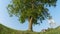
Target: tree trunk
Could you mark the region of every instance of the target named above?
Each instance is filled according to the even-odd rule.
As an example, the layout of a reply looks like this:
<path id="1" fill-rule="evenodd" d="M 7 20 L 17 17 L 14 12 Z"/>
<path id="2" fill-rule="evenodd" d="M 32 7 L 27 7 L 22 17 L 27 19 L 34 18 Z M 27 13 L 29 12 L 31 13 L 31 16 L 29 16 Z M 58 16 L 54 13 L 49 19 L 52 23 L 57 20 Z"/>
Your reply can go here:
<path id="1" fill-rule="evenodd" d="M 33 31 L 32 28 L 32 23 L 33 25 L 32 20 L 32 16 L 29 20 L 29 29 L 27 30 L 32 31 Z"/>
<path id="2" fill-rule="evenodd" d="M 32 28 L 33 22 L 32 21 L 33 19 L 30 15 L 29 22 L 29 31 L 33 31 Z M 32 11 L 34 7 L 33 4 L 33 0 L 32 1 Z"/>

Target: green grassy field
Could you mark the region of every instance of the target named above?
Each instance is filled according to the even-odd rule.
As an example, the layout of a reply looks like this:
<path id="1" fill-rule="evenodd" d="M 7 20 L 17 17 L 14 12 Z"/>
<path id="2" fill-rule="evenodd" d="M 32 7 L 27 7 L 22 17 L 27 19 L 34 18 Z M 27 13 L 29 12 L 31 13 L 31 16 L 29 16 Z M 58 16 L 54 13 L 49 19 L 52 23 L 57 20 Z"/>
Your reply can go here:
<path id="1" fill-rule="evenodd" d="M 60 27 L 58 27 L 54 29 L 49 29 L 45 32 L 34 32 L 24 31 L 14 30 L 6 27 L 0 24 L 0 34 L 60 34 Z"/>

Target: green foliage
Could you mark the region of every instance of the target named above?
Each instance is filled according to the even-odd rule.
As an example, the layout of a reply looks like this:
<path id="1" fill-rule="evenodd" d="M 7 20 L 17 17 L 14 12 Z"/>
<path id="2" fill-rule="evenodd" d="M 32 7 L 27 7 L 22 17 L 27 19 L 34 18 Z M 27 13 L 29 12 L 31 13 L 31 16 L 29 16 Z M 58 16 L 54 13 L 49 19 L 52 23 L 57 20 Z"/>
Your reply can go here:
<path id="1" fill-rule="evenodd" d="M 27 18 L 27 20 L 31 17 L 33 17 L 33 23 L 36 24 L 37 24 L 38 19 L 39 20 L 42 22 L 42 20 L 44 20 L 49 17 L 50 17 L 50 15 L 48 11 L 48 8 L 46 7 L 56 6 L 56 1 L 58 0 L 12 0 L 10 4 L 8 6 L 8 11 L 10 15 L 14 15 L 18 17 L 20 22 L 23 23 L 24 23 Z"/>
<path id="2" fill-rule="evenodd" d="M 6 27 L 0 24 L 0 34 L 60 34 L 60 26 L 56 28 L 52 29 L 49 29 L 45 32 L 37 32 L 25 31 L 14 30 Z"/>

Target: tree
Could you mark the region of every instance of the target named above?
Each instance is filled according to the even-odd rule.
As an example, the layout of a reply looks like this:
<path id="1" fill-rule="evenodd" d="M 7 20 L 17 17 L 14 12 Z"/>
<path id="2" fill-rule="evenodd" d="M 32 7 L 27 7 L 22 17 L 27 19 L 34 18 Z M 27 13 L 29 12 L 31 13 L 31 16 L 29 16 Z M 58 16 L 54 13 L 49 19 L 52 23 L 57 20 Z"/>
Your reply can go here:
<path id="1" fill-rule="evenodd" d="M 38 21 L 39 19 L 41 24 L 42 22 L 42 21 L 49 18 L 50 17 L 50 13 L 47 11 L 49 11 L 47 7 L 51 7 L 51 6 L 55 7 L 56 5 L 56 1 L 58 0 L 12 0 L 10 4 L 8 4 L 8 11 L 11 16 L 15 15 L 16 16 L 19 18 L 20 23 L 24 23 L 27 19 L 29 23 L 29 29 L 27 30 L 32 31 L 32 25 L 35 24 L 33 25 L 38 24 L 39 24 Z"/>

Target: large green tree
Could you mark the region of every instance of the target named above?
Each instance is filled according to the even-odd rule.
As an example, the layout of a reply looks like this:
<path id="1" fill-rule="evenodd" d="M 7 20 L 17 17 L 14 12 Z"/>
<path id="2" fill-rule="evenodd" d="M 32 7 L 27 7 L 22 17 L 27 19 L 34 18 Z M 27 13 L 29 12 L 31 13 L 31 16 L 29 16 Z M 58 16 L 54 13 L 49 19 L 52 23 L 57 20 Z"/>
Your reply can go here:
<path id="1" fill-rule="evenodd" d="M 47 11 L 49 11 L 47 7 L 51 7 L 51 6 L 55 7 L 56 5 L 56 1 L 58 0 L 12 0 L 10 4 L 8 4 L 8 11 L 11 16 L 15 15 L 16 16 L 19 18 L 20 23 L 24 23 L 27 19 L 29 23 L 29 26 L 28 30 L 31 31 L 32 31 L 32 25 L 35 24 L 39 24 L 38 21 L 39 19 L 41 24 L 42 22 L 42 21 L 49 18 L 50 16 L 49 12 Z"/>

